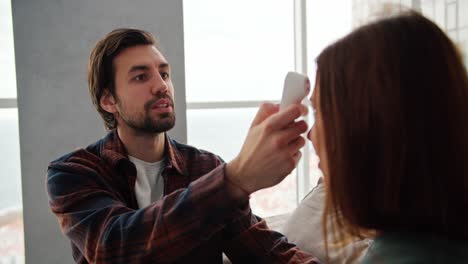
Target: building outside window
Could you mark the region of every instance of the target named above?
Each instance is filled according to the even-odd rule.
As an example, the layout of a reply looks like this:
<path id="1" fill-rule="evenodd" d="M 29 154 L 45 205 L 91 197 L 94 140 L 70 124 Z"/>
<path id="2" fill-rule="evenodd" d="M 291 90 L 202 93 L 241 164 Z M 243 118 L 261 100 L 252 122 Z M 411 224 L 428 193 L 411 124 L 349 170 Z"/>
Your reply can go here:
<path id="1" fill-rule="evenodd" d="M 467 55 L 468 51 L 468 0 L 353 0 L 353 28 L 378 17 L 379 15 L 387 13 L 393 13 L 411 8 L 420 12 L 432 20 L 447 33 L 461 51 L 465 65 L 468 66 L 468 59 Z"/>

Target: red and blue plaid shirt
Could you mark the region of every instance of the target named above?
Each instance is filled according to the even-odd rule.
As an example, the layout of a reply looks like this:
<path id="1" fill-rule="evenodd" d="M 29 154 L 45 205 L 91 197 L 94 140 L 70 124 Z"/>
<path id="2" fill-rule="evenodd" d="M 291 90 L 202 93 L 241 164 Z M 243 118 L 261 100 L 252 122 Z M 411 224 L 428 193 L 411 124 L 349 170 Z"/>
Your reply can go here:
<path id="1" fill-rule="evenodd" d="M 78 263 L 222 263 L 222 251 L 235 263 L 316 263 L 316 259 L 300 251 L 282 235 L 269 229 L 263 220 L 253 215 L 248 204 L 241 206 L 225 190 L 224 163 L 218 156 L 177 142 L 166 136 L 165 149 L 166 165 L 162 172 L 164 183 L 164 198 L 144 208 L 138 208 L 134 187 L 136 179 L 136 167 L 127 157 L 127 152 L 114 129 L 106 137 L 84 149 L 77 150 L 50 163 L 48 169 L 47 186 L 50 208 L 57 217 L 62 231 L 71 241 L 74 259 Z"/>

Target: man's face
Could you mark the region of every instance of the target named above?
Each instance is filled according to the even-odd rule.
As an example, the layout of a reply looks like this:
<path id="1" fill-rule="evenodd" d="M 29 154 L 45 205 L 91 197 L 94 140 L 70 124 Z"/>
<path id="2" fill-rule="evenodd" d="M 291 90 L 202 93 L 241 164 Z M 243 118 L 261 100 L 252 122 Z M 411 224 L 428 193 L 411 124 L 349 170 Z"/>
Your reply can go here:
<path id="1" fill-rule="evenodd" d="M 175 122 L 174 102 L 173 98 L 174 92 L 170 74 L 170 66 L 162 54 L 152 45 L 140 45 L 125 49 L 114 59 L 115 79 L 115 115 L 118 123 L 118 127 L 126 126 L 131 128 L 137 132 L 148 134 L 156 134 L 170 130 L 174 126 Z"/>

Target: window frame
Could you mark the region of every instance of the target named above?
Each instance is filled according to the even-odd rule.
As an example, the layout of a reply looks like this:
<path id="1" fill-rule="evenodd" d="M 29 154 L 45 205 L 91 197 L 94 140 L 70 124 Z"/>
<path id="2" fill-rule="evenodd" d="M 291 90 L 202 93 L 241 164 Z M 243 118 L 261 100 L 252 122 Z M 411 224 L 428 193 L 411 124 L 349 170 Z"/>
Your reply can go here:
<path id="1" fill-rule="evenodd" d="M 293 24 L 294 40 L 294 70 L 298 72 L 306 74 L 308 69 L 307 60 L 307 35 L 306 4 L 306 0 L 294 0 L 293 4 L 294 20 Z M 312 187 L 310 181 L 310 162 L 304 162 L 310 160 L 311 152 L 310 144 L 305 144 L 301 151 L 303 153 L 296 170 L 296 206 L 305 197 Z M 242 101 L 206 101 L 186 102 L 186 111 L 203 109 L 206 110 L 214 110 L 228 108 L 257 108 L 265 101 L 248 100 Z M 274 101 L 268 100 L 269 102 L 279 104 L 278 100 Z M 310 119 L 308 115 L 305 118 L 310 125 Z"/>

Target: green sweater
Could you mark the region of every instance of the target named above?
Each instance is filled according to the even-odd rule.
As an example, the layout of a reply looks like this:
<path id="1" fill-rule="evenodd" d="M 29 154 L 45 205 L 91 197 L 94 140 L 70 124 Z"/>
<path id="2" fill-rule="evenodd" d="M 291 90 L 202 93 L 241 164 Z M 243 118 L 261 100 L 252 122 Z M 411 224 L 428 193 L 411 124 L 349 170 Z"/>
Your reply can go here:
<path id="1" fill-rule="evenodd" d="M 425 264 L 430 263 L 437 264 L 448 263 L 452 264 L 461 263 L 468 263 L 468 241 L 457 241 L 449 240 L 434 236 L 425 234 L 397 233 L 386 233 L 376 238 L 369 248 L 367 253 L 361 263 L 366 264 Z"/>

